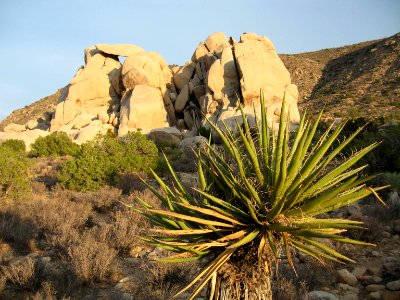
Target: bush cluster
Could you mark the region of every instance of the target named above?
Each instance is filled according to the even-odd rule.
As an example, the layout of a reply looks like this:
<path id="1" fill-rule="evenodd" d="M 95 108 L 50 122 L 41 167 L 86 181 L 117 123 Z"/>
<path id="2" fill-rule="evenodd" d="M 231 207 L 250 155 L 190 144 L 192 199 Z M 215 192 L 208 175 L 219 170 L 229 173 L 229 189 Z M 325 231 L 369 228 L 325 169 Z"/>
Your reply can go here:
<path id="1" fill-rule="evenodd" d="M 0 147 L 0 198 L 9 197 L 15 200 L 23 197 L 29 194 L 30 189 L 29 168 L 29 163 L 25 155 L 25 152 L 21 152 L 16 146 L 16 151 L 13 147 L 19 144 L 12 142 L 10 143 L 6 144 L 10 146 L 4 146 Z"/>
<path id="2" fill-rule="evenodd" d="M 158 160 L 158 151 L 155 144 L 139 133 L 130 133 L 122 138 L 117 138 L 110 135 L 99 136 L 93 141 L 84 144 L 72 160 L 67 161 L 62 164 L 58 179 L 61 185 L 70 189 L 82 191 L 94 191 L 108 184 L 114 186 L 117 184 L 120 175 L 143 171 L 148 172 L 150 168 L 156 168 Z"/>
<path id="3" fill-rule="evenodd" d="M 356 151 L 365 147 L 375 142 L 382 142 L 374 151 L 370 152 L 358 162 L 358 166 L 365 165 L 369 165 L 365 173 L 373 173 L 400 172 L 400 157 L 398 154 L 400 151 L 400 125 L 384 125 L 384 119 L 377 119 L 373 121 L 369 121 L 363 117 L 349 120 L 338 138 L 337 143 L 341 143 L 345 137 L 349 136 L 359 128 L 364 126 L 363 131 L 347 146 L 341 151 L 347 157 L 351 155 Z M 320 134 L 316 135 L 316 140 L 318 140 L 322 133 L 329 125 L 323 122 L 319 127 Z"/>
<path id="4" fill-rule="evenodd" d="M 57 133 L 53 133 L 49 135 L 43 137 L 39 137 L 31 146 L 30 155 L 34 157 L 52 157 L 68 155 L 74 155 L 78 152 L 79 148 L 78 144 L 73 143 L 70 137 L 64 132 L 59 132 Z"/>
<path id="5" fill-rule="evenodd" d="M 365 130 L 358 136 L 352 142 L 347 149 L 347 155 L 356 149 L 360 149 L 376 141 L 381 141 L 381 144 L 373 151 L 369 153 L 361 160 L 360 164 L 368 164 L 368 173 L 389 172 L 400 172 L 400 157 L 398 154 L 400 151 L 400 125 L 378 126 L 375 124 L 369 124 Z M 352 126 L 351 122 L 348 126 Z"/>
<path id="6" fill-rule="evenodd" d="M 13 139 L 9 139 L 0 144 L 0 148 L 6 148 L 14 152 L 25 152 L 26 150 L 26 146 L 24 141 L 22 140 Z"/>

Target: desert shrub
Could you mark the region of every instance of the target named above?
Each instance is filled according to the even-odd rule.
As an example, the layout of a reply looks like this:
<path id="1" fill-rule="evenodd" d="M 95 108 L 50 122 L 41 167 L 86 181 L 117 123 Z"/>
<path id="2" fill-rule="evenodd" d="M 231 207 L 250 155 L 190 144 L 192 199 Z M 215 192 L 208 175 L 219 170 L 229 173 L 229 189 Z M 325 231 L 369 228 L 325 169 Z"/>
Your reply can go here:
<path id="1" fill-rule="evenodd" d="M 22 198 L 28 194 L 30 190 L 29 167 L 29 163 L 24 153 L 19 152 L 15 152 L 6 147 L 0 147 L 0 198 L 8 196 L 14 199 Z"/>
<path id="2" fill-rule="evenodd" d="M 40 290 L 33 295 L 30 299 L 33 300 L 44 300 L 42 299 L 49 300 L 57 300 L 57 296 L 56 298 L 57 293 L 50 281 L 49 283 L 46 281 L 42 283 L 41 288 Z"/>
<path id="3" fill-rule="evenodd" d="M 26 249 L 29 245 L 29 241 L 35 237 L 38 233 L 38 229 L 35 225 L 30 218 L 28 214 L 26 205 L 18 205 L 14 206 L 8 206 L 7 208 L 3 208 L 0 212 L 0 238 L 5 241 L 15 243 L 16 247 L 22 249 Z"/>
<path id="4" fill-rule="evenodd" d="M 83 191 L 95 191 L 108 184 L 113 186 L 117 185 L 119 176 L 125 174 L 136 172 L 149 172 L 149 169 L 157 167 L 158 157 L 158 153 L 157 148 L 154 143 L 139 133 L 130 133 L 122 138 L 116 138 L 110 135 L 99 136 L 94 140 L 83 145 L 75 158 L 62 164 L 58 179 L 61 185 L 74 190 Z"/>
<path id="5" fill-rule="evenodd" d="M 273 299 L 280 300 L 302 300 L 307 299 L 307 285 L 303 280 L 297 283 L 282 276 L 278 276 L 278 277 L 273 284 Z"/>
<path id="6" fill-rule="evenodd" d="M 70 195 L 74 201 L 78 203 L 90 204 L 93 210 L 99 213 L 108 213 L 113 210 L 115 206 L 119 204 L 118 200 L 120 199 L 121 195 L 121 190 L 113 187 L 104 187 L 99 190 L 94 192 L 70 192 L 74 195 Z"/>
<path id="7" fill-rule="evenodd" d="M 115 175 L 110 158 L 101 151 L 94 147 L 92 143 L 84 144 L 76 157 L 63 163 L 62 163 L 60 172 L 57 176 L 59 183 L 63 186 L 70 189 L 80 191 L 94 191 L 99 189 L 108 183 Z"/>
<path id="8" fill-rule="evenodd" d="M 35 263 L 30 257 L 25 259 L 21 259 L 14 262 L 6 266 L 2 266 L 0 270 L 1 275 L 5 277 L 9 281 L 13 284 L 21 288 L 31 290 L 34 288 L 35 282 Z"/>
<path id="9" fill-rule="evenodd" d="M 150 168 L 154 169 L 157 165 L 158 159 L 158 151 L 156 145 L 150 140 L 137 131 L 136 133 L 129 133 L 124 137 L 116 139 L 108 135 L 104 136 L 103 141 L 101 144 L 106 152 L 111 158 L 115 166 L 116 172 L 120 174 L 143 171 L 148 172 Z"/>
<path id="10" fill-rule="evenodd" d="M 114 249 L 110 248 L 106 243 L 98 242 L 91 234 L 84 234 L 81 238 L 79 242 L 72 245 L 68 248 L 68 258 L 78 279 L 86 284 L 93 285 L 94 283 L 106 280 L 112 269 L 112 265 L 117 253 Z"/>
<path id="11" fill-rule="evenodd" d="M 111 214 L 107 224 L 103 224 L 99 227 L 94 230 L 96 236 L 98 240 L 102 242 L 106 242 L 109 246 L 115 249 L 124 254 L 128 253 L 131 248 L 136 244 L 139 239 L 139 234 L 140 230 L 138 220 L 144 218 L 135 212 L 130 210 L 125 210 L 123 211 L 117 211 Z"/>
<path id="12" fill-rule="evenodd" d="M 389 172 L 384 174 L 384 179 L 386 183 L 390 185 L 392 190 L 396 191 L 400 191 L 400 173 L 393 172 Z"/>
<path id="13" fill-rule="evenodd" d="M 1 147 L 7 148 L 14 152 L 25 152 L 26 150 L 26 146 L 24 141 L 23 140 L 13 139 L 9 139 L 0 144 L 0 148 Z"/>
<path id="14" fill-rule="evenodd" d="M 365 130 L 357 137 L 350 144 L 343 152 L 348 155 L 354 151 L 354 149 L 360 149 L 374 142 L 382 142 L 375 151 L 368 153 L 359 163 L 359 165 L 368 164 L 368 172 L 372 173 L 379 172 L 400 172 L 400 157 L 398 154 L 400 151 L 400 125 L 378 126 L 380 122 L 368 124 Z M 362 121 L 356 121 L 348 123 L 347 128 L 349 129 L 344 133 L 350 135 L 346 132 L 352 131 L 355 126 L 362 124 Z"/>
<path id="15" fill-rule="evenodd" d="M 30 155 L 34 157 L 49 157 L 69 155 L 75 155 L 78 150 L 79 150 L 79 146 L 73 143 L 70 137 L 64 132 L 59 132 L 57 133 L 53 133 L 49 135 L 43 137 L 39 137 L 31 146 Z"/>
<path id="16" fill-rule="evenodd" d="M 135 291 L 135 295 L 137 299 L 166 300 L 171 299 L 173 295 L 187 283 L 192 270 L 191 266 L 187 264 L 164 264 L 153 262 L 147 271 L 144 279 L 146 284 L 140 285 Z"/>

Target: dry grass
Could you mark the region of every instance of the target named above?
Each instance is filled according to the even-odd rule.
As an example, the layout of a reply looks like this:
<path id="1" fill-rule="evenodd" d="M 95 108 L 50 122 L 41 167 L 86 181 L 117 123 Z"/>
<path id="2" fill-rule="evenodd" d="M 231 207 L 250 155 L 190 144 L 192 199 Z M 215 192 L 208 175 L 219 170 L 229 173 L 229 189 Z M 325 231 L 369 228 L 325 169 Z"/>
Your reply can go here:
<path id="1" fill-rule="evenodd" d="M 25 259 L 20 259 L 13 262 L 6 266 L 2 266 L 0 270 L 1 275 L 8 281 L 15 285 L 21 288 L 29 290 L 33 290 L 35 283 L 35 262 L 30 258 L 23 258 Z"/>
<path id="2" fill-rule="evenodd" d="M 272 283 L 273 287 L 273 299 L 278 300 L 306 300 L 308 299 L 307 295 L 308 291 L 306 281 L 301 281 L 297 283 L 282 276 L 278 276 Z"/>
<path id="3" fill-rule="evenodd" d="M 111 247 L 117 250 L 121 254 L 127 254 L 131 249 L 137 243 L 139 239 L 141 228 L 140 230 L 141 219 L 143 219 L 139 214 L 131 210 L 124 210 L 118 211 L 112 213 L 106 222 L 97 227 L 93 228 L 93 230 L 98 241 L 106 243 Z"/>
<path id="4" fill-rule="evenodd" d="M 159 263 L 153 262 L 148 268 L 143 282 L 135 292 L 135 299 L 152 300 L 164 300 L 171 299 L 173 295 L 174 295 L 187 284 L 188 284 L 191 277 L 191 271 L 194 265 L 188 264 L 173 264 Z"/>
<path id="5" fill-rule="evenodd" d="M 77 278 L 83 282 L 84 284 L 93 285 L 98 282 L 101 282 L 106 280 L 110 274 L 112 269 L 111 267 L 116 256 L 117 252 L 105 243 L 99 242 L 90 234 L 86 234 L 81 237 L 79 242 L 70 246 L 67 250 L 68 259 L 72 266 Z"/>

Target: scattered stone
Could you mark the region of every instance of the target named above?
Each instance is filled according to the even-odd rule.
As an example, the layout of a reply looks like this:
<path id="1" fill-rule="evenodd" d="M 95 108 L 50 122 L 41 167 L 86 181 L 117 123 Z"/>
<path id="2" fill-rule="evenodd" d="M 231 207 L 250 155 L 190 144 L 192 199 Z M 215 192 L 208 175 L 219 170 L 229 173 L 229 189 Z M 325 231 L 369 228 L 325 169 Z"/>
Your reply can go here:
<path id="1" fill-rule="evenodd" d="M 398 280 L 389 282 L 386 284 L 386 288 L 391 291 L 399 291 L 400 289 L 400 279 Z"/>
<path id="2" fill-rule="evenodd" d="M 346 269 L 342 269 L 338 271 L 337 272 L 337 280 L 338 282 L 347 284 L 353 286 L 357 285 L 357 280 L 356 276 L 355 276 Z"/>
<path id="3" fill-rule="evenodd" d="M 308 299 L 311 300 L 339 300 L 339 298 L 333 294 L 324 291 L 320 291 L 316 290 L 308 293 Z"/>
<path id="4" fill-rule="evenodd" d="M 365 266 L 356 266 L 352 272 L 353 275 L 358 279 L 366 273 L 367 269 Z"/>
<path id="5" fill-rule="evenodd" d="M 376 284 L 371 284 L 367 286 L 366 285 L 366 290 L 369 292 L 374 292 L 386 289 L 384 285 Z"/>
<path id="6" fill-rule="evenodd" d="M 372 292 L 368 294 L 368 298 L 371 299 L 382 299 L 381 292 L 379 291 L 374 291 L 376 292 Z"/>
<path id="7" fill-rule="evenodd" d="M 157 144 L 165 145 L 166 146 L 178 146 L 181 142 L 182 138 L 182 134 L 180 130 L 179 130 L 175 127 L 167 127 L 163 128 L 160 128 L 152 129 L 148 135 L 148 137 L 152 140 Z"/>

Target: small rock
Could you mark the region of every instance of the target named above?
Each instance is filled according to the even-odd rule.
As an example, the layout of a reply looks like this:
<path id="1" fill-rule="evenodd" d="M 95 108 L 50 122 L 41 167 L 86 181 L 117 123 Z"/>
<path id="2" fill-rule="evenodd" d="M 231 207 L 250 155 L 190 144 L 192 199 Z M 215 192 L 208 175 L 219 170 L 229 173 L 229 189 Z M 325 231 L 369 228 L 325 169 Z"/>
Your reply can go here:
<path id="1" fill-rule="evenodd" d="M 353 286 L 357 285 L 357 280 L 356 276 L 355 276 L 346 269 L 342 269 L 337 272 L 337 281 L 340 283 L 344 283 Z"/>
<path id="2" fill-rule="evenodd" d="M 371 254 L 373 257 L 379 257 L 380 256 L 380 252 L 378 251 L 372 251 Z"/>
<path id="3" fill-rule="evenodd" d="M 382 265 L 379 265 L 375 266 L 367 266 L 368 271 L 373 275 L 375 275 L 380 276 L 382 272 Z M 374 254 L 376 254 L 376 256 L 380 256 L 379 252 L 375 251 L 374 251 L 371 253 L 378 252 Z"/>
<path id="4" fill-rule="evenodd" d="M 333 294 L 327 292 L 321 291 L 316 290 L 308 293 L 308 299 L 311 300 L 339 300 L 338 297 Z"/>
<path id="5" fill-rule="evenodd" d="M 386 284 L 386 288 L 391 291 L 399 291 L 400 289 L 400 278 L 399 280 L 393 281 L 390 282 Z"/>
<path id="6" fill-rule="evenodd" d="M 375 292 L 380 290 L 384 290 L 385 288 L 385 286 L 384 285 L 376 284 L 371 284 L 367 286 L 366 285 L 366 290 L 369 292 Z"/>
<path id="7" fill-rule="evenodd" d="M 371 299 L 382 299 L 381 292 L 377 291 L 369 293 L 368 298 Z"/>
<path id="8" fill-rule="evenodd" d="M 352 273 L 357 279 L 361 279 L 359 278 L 364 275 L 367 270 L 368 269 L 364 266 L 356 266 L 352 272 Z"/>
<path id="9" fill-rule="evenodd" d="M 349 293 L 351 294 L 346 294 L 340 297 L 342 298 L 339 299 L 344 300 L 358 300 L 358 295 L 355 293 Z"/>

